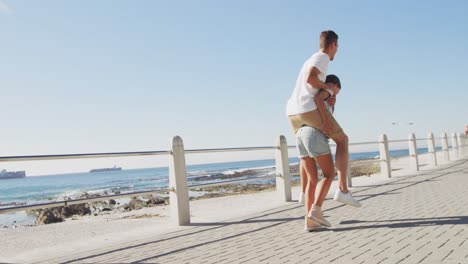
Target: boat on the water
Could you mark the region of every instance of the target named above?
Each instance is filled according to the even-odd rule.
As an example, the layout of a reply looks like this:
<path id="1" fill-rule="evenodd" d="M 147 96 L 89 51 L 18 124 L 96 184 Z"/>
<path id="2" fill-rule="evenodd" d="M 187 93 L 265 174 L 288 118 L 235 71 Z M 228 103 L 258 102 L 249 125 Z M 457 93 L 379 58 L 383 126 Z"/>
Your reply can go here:
<path id="1" fill-rule="evenodd" d="M 10 172 L 4 169 L 1 171 L 0 172 L 0 179 L 10 179 L 21 178 L 25 178 L 26 176 L 26 175 L 25 171 L 10 171 Z"/>
<path id="2" fill-rule="evenodd" d="M 89 171 L 90 173 L 99 172 L 107 172 L 116 171 L 120 171 L 123 169 L 120 167 L 113 166 L 115 167 L 107 168 L 103 168 L 93 169 Z"/>

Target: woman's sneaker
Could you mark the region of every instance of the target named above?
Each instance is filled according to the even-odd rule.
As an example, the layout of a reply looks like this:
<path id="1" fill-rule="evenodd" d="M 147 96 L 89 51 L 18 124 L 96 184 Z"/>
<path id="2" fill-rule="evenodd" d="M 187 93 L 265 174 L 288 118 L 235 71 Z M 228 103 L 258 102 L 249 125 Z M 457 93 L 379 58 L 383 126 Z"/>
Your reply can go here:
<path id="1" fill-rule="evenodd" d="M 321 209 L 322 208 L 315 205 L 314 205 L 310 211 L 308 215 L 308 217 L 317 223 L 318 223 L 327 227 L 331 227 L 331 223 L 328 222 L 323 216 Z"/>
<path id="2" fill-rule="evenodd" d="M 347 193 L 342 192 L 340 189 L 337 189 L 337 190 L 334 196 L 334 200 L 357 208 L 361 207 L 361 205 L 352 195 L 351 191 L 349 189 Z"/>
<path id="3" fill-rule="evenodd" d="M 318 223 L 317 223 L 306 216 L 305 217 L 305 226 L 304 230 L 307 232 L 318 230 L 326 228 L 322 225 Z"/>

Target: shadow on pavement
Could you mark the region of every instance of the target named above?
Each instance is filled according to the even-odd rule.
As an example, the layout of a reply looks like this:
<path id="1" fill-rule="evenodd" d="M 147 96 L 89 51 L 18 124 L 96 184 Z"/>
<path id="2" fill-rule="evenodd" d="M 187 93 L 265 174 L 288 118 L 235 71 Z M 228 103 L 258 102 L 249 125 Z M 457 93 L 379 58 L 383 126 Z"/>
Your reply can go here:
<path id="1" fill-rule="evenodd" d="M 336 231 L 345 231 L 365 229 L 382 228 L 408 228 L 426 226 L 451 225 L 468 225 L 468 216 L 453 216 L 451 217 L 442 217 L 426 218 L 404 219 L 381 220 L 377 221 L 370 221 L 352 220 L 344 221 L 340 222 L 341 225 L 352 224 L 374 223 L 371 225 L 363 225 L 352 227 L 334 228 L 329 230 Z M 376 223 L 387 223 L 385 224 L 374 224 Z"/>

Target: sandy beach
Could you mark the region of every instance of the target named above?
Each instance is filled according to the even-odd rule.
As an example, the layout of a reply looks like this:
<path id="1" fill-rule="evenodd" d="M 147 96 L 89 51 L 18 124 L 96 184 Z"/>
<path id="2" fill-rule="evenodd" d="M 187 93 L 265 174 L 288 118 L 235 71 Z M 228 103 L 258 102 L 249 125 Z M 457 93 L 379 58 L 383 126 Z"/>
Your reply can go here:
<path id="1" fill-rule="evenodd" d="M 157 206 L 126 212 L 108 212 L 95 216 L 86 216 L 68 219 L 64 222 L 46 225 L 26 227 L 19 227 L 15 229 L 0 229 L 0 262 L 28 263 L 53 257 L 65 256 L 77 250 L 83 251 L 90 250 L 105 246 L 110 246 L 129 241 L 156 236 L 189 228 L 190 226 L 176 226 L 170 219 L 170 206 Z M 206 223 L 215 223 L 280 207 L 288 203 L 281 201 L 275 191 L 261 191 L 262 192 L 190 201 L 192 226 Z M 392 159 L 392 173 L 394 177 L 417 173 L 409 169 L 409 160 L 406 158 Z M 353 178 L 353 187 L 387 182 L 389 179 L 379 174 L 374 174 Z M 435 168 L 430 164 L 428 154 L 420 155 L 420 170 L 427 170 Z M 332 186 L 324 207 L 336 202 L 328 199 L 337 188 L 337 180 Z M 300 191 L 300 186 L 293 186 L 292 191 L 293 203 L 297 198 Z M 442 153 L 438 153 L 438 161 L 441 166 L 446 163 L 443 159 Z"/>

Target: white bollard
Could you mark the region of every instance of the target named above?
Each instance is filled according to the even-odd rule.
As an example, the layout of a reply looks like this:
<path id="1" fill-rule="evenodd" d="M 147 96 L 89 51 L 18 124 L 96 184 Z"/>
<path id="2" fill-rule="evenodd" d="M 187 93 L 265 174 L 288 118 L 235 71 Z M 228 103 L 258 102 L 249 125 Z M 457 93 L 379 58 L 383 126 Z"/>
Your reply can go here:
<path id="1" fill-rule="evenodd" d="M 288 147 L 285 136 L 281 135 L 276 142 L 277 146 L 276 155 L 276 190 L 279 197 L 283 200 L 287 202 L 291 201 L 292 197 L 291 192 L 290 169 L 289 164 Z"/>
<path id="2" fill-rule="evenodd" d="M 458 152 L 459 158 L 463 158 L 464 156 L 463 138 L 463 137 L 462 133 L 458 133 L 457 141 L 458 143 Z"/>
<path id="3" fill-rule="evenodd" d="M 427 141 L 428 147 L 428 152 L 431 157 L 432 165 L 437 166 L 437 155 L 436 151 L 435 146 L 434 136 L 432 132 L 431 131 L 428 135 L 428 143 Z"/>
<path id="4" fill-rule="evenodd" d="M 464 153 L 468 153 L 468 148 L 467 150 L 468 144 L 468 137 L 465 133 L 463 136 L 463 141 Z"/>
<path id="5" fill-rule="evenodd" d="M 446 161 L 450 161 L 450 154 L 448 146 L 448 142 L 447 135 L 444 131 L 441 136 L 442 137 L 441 141 L 443 153 L 444 153 L 444 160 Z"/>
<path id="6" fill-rule="evenodd" d="M 348 160 L 347 176 L 347 187 L 351 187 L 353 186 L 352 183 L 351 166 L 351 162 L 349 161 Z"/>
<path id="7" fill-rule="evenodd" d="M 381 134 L 379 139 L 380 151 L 380 162 L 381 174 L 386 176 L 391 179 L 391 157 L 389 153 L 388 140 L 386 134 Z"/>
<path id="8" fill-rule="evenodd" d="M 414 133 L 410 133 L 408 138 L 409 140 L 409 153 L 410 157 L 409 158 L 410 164 L 410 168 L 415 171 L 419 171 L 418 155 L 417 151 L 416 138 Z"/>
<path id="9" fill-rule="evenodd" d="M 466 134 L 462 134 L 462 143 L 463 153 L 468 153 L 467 148 L 467 140 L 468 138 Z"/>
<path id="10" fill-rule="evenodd" d="M 171 216 L 179 226 L 182 225 L 186 225 L 190 224 L 190 217 L 189 196 L 187 184 L 187 176 L 183 140 L 178 136 L 174 136 L 171 141 L 171 151 L 169 173 L 169 193 Z"/>
<path id="11" fill-rule="evenodd" d="M 464 157 L 465 153 L 468 153 L 467 148 L 466 150 L 468 137 L 464 134 L 462 134 L 462 145 L 463 151 L 463 155 Z"/>
<path id="12" fill-rule="evenodd" d="M 457 160 L 459 158 L 458 153 L 458 148 L 457 137 L 456 133 L 452 133 L 452 138 L 451 136 L 452 144 L 452 155 L 454 160 Z"/>

